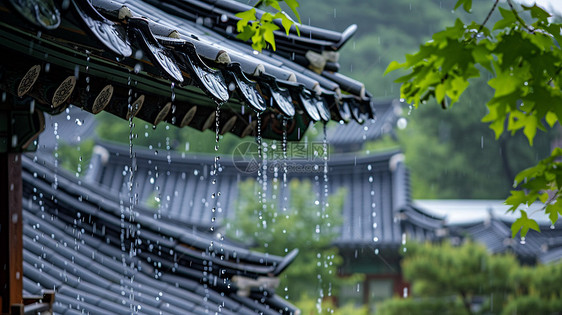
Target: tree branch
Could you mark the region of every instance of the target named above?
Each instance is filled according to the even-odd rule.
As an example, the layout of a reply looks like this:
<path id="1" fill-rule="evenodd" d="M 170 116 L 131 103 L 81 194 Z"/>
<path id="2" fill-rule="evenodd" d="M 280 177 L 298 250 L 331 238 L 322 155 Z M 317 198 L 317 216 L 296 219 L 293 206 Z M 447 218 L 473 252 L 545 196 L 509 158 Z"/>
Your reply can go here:
<path id="1" fill-rule="evenodd" d="M 462 301 L 465 308 L 466 309 L 468 314 L 470 314 L 472 313 L 471 309 L 470 300 L 469 302 L 467 293 L 462 290 L 461 291 L 460 293 Z"/>
<path id="2" fill-rule="evenodd" d="M 519 15 L 514 6 L 513 5 L 512 0 L 507 0 L 508 3 L 510 7 L 518 22 L 528 31 L 532 34 L 535 34 L 535 29 L 527 25 Z"/>
<path id="3" fill-rule="evenodd" d="M 492 14 L 495 10 L 499 2 L 499 0 L 496 0 L 493 5 L 493 6 L 484 20 L 480 26 L 476 34 L 479 34 L 482 30 L 490 18 Z"/>

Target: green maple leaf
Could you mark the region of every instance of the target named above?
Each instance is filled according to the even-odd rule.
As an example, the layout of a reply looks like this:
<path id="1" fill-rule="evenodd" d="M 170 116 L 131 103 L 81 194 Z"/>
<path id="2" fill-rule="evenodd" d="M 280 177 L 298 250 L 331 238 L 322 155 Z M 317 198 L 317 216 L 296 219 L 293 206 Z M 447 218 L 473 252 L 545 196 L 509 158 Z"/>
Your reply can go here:
<path id="1" fill-rule="evenodd" d="M 546 214 L 548 214 L 550 220 L 553 225 L 558 221 L 559 215 L 562 215 L 562 202 L 559 198 L 555 203 L 548 204 L 545 209 Z"/>
<path id="2" fill-rule="evenodd" d="M 275 42 L 274 31 L 279 30 L 279 27 L 271 22 L 266 23 L 262 23 L 262 26 L 260 31 L 263 35 L 263 39 L 272 46 L 273 50 L 276 50 Z"/>
<path id="3" fill-rule="evenodd" d="M 472 5 L 472 0 L 458 0 L 454 8 L 455 10 L 462 5 L 464 10 L 469 13 L 470 13 Z"/>
<path id="4" fill-rule="evenodd" d="M 438 84 L 435 89 L 435 97 L 437 102 L 440 103 L 444 100 L 446 89 L 444 84 Z"/>
<path id="5" fill-rule="evenodd" d="M 524 78 L 514 75 L 510 70 L 502 71 L 496 66 L 496 76 L 488 81 L 488 83 L 495 91 L 494 98 L 508 95 L 513 93 L 517 91 L 524 83 Z"/>
<path id="6" fill-rule="evenodd" d="M 300 31 L 297 24 L 284 12 L 279 12 L 275 14 L 274 18 L 277 19 L 281 19 L 281 21 L 282 25 L 285 30 L 286 34 L 289 35 L 290 30 L 293 25 L 295 26 L 297 33 L 298 36 L 300 36 Z"/>
<path id="7" fill-rule="evenodd" d="M 495 30 L 511 26 L 517 21 L 516 17 L 512 11 L 501 7 L 498 8 L 502 17 L 502 19 L 497 22 L 496 23 L 493 28 L 493 30 Z"/>
<path id="8" fill-rule="evenodd" d="M 251 9 L 243 12 L 236 13 L 235 16 L 241 18 L 239 19 L 242 19 L 237 22 L 237 30 L 239 33 L 244 31 L 244 27 L 248 25 L 249 22 L 257 20 L 256 15 L 255 17 L 256 11 L 255 7 Z"/>
<path id="9" fill-rule="evenodd" d="M 254 34 L 251 39 L 252 41 L 252 48 L 258 51 L 261 51 L 264 47 L 264 39 L 261 33 L 261 31 L 257 30 Z"/>
<path id="10" fill-rule="evenodd" d="M 545 117 L 545 119 L 546 121 L 551 128 L 558 122 L 558 117 L 555 113 L 548 111 Z"/>
<path id="11" fill-rule="evenodd" d="M 490 51 L 486 45 L 479 45 L 473 48 L 472 51 L 472 58 L 473 56 L 475 62 L 480 64 L 481 65 L 487 70 L 493 73 L 492 63 L 493 59 L 493 56 L 492 56 Z"/>
<path id="12" fill-rule="evenodd" d="M 400 63 L 396 61 L 392 61 L 387 67 L 383 75 L 385 75 L 390 72 L 400 69 L 405 67 L 405 65 Z"/>
<path id="13" fill-rule="evenodd" d="M 300 16 L 298 12 L 297 7 L 299 7 L 299 2 L 298 4 L 297 0 L 285 0 L 285 2 L 289 7 L 295 15 L 296 16 L 299 23 L 302 23 L 301 20 Z"/>
<path id="14" fill-rule="evenodd" d="M 540 21 L 547 21 L 547 19 L 552 16 L 551 15 L 543 9 L 534 4 L 533 6 L 529 6 L 521 5 L 524 10 L 529 11 L 530 11 L 532 17 L 537 19 Z"/>
<path id="15" fill-rule="evenodd" d="M 243 30 L 242 32 L 237 35 L 237 38 L 243 41 L 246 41 L 250 39 L 254 36 L 255 32 L 254 27 L 253 29 L 250 25 L 246 25 Z"/>
<path id="16" fill-rule="evenodd" d="M 500 137 L 504 130 L 504 122 L 506 118 L 507 114 L 507 107 L 505 102 L 497 101 L 493 99 L 485 105 L 488 107 L 489 113 L 483 117 L 481 121 L 490 123 L 490 129 L 494 130 L 496 141 Z"/>
<path id="17" fill-rule="evenodd" d="M 523 129 L 523 133 L 527 138 L 531 147 L 536 134 L 537 128 L 539 128 L 540 123 L 534 111 L 528 114 L 517 110 L 510 112 L 510 118 L 508 126 L 508 130 L 512 131 L 512 134 L 519 129 Z"/>
<path id="18" fill-rule="evenodd" d="M 527 204 L 528 200 L 528 196 L 526 195 L 524 191 L 518 191 L 513 190 L 515 191 L 511 191 L 511 196 L 509 196 L 506 200 L 504 204 L 512 206 L 507 210 L 512 212 L 516 210 L 521 204 Z"/>
<path id="19" fill-rule="evenodd" d="M 512 238 L 514 238 L 520 230 L 521 237 L 525 237 L 529 230 L 530 229 L 532 229 L 540 233 L 540 229 L 536 221 L 532 219 L 528 218 L 527 214 L 525 211 L 521 210 L 521 217 L 519 218 L 514 222 L 513 223 L 511 227 L 512 234 Z"/>
<path id="20" fill-rule="evenodd" d="M 270 6 L 274 8 L 279 11 L 281 11 L 282 10 L 279 4 L 279 1 L 277 0 L 265 0 L 261 3 L 265 6 Z"/>

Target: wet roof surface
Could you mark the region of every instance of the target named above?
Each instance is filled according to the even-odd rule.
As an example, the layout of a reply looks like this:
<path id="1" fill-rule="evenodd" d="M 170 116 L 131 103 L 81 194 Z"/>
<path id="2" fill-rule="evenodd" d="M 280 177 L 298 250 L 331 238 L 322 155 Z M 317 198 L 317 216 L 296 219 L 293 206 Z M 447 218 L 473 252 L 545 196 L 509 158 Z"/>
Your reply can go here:
<path id="1" fill-rule="evenodd" d="M 520 258 L 529 262 L 540 262 L 545 263 L 554 262 L 562 259 L 562 230 L 551 224 L 550 220 L 541 209 L 543 205 L 537 202 L 525 209 L 529 214 L 529 218 L 536 220 L 539 225 L 541 232 L 530 230 L 525 239 L 521 240 L 520 233 L 513 239 L 510 225 L 520 216 L 519 212 L 508 213 L 509 206 L 504 204 L 505 200 L 415 200 L 413 204 L 426 213 L 442 216 L 447 227 L 456 235 L 466 234 L 476 241 L 483 243 L 493 253 L 513 252 Z"/>
<path id="2" fill-rule="evenodd" d="M 211 234 L 200 231 L 196 227 L 155 219 L 150 211 L 139 206 L 135 211 L 134 224 L 119 216 L 130 216 L 129 208 L 111 197 L 102 189 L 93 187 L 54 169 L 50 164 L 23 158 L 24 199 L 24 290 L 26 294 L 39 294 L 41 289 L 52 289 L 56 290 L 54 310 L 62 314 L 75 314 L 83 311 L 99 314 L 131 312 L 130 305 L 137 305 L 139 313 L 156 314 L 163 312 L 169 314 L 204 314 L 210 311 L 228 314 L 291 314 L 296 312 L 294 306 L 274 294 L 274 287 L 267 287 L 290 263 L 298 252 L 291 252 L 285 257 L 252 252 L 216 238 Z M 132 240 L 136 240 L 136 255 L 129 255 Z"/>
<path id="3" fill-rule="evenodd" d="M 347 191 L 343 206 L 343 223 L 336 243 L 345 246 L 366 246 L 376 244 L 383 246 L 396 246 L 402 242 L 402 234 L 406 232 L 406 226 L 412 225 L 421 230 L 434 229 L 441 225 L 441 219 L 429 216 L 408 206 L 409 202 L 409 189 L 408 174 L 401 159 L 399 150 L 370 156 L 346 156 L 336 155 L 330 156 L 328 163 L 329 194 L 343 188 Z M 153 197 L 157 187 L 162 201 L 160 208 L 163 216 L 190 223 L 209 227 L 211 223 L 211 208 L 216 207 L 216 223 L 220 225 L 226 219 L 235 219 L 235 205 L 238 194 L 238 183 L 247 179 L 257 179 L 257 174 L 254 168 L 247 168 L 255 162 L 249 156 L 231 159 L 227 157 L 220 160 L 220 172 L 216 178 L 217 182 L 214 186 L 211 180 L 213 157 L 207 156 L 182 155 L 174 152 L 159 152 L 156 156 L 154 150 L 136 148 L 135 153 L 135 164 L 136 170 L 133 181 L 142 203 Z M 98 183 L 114 192 L 128 193 L 128 178 L 123 177 L 123 172 L 131 163 L 128 147 L 116 144 L 100 143 L 97 156 L 92 159 L 92 165 L 86 178 L 93 183 Z M 319 193 L 323 187 L 322 181 L 323 173 L 322 156 L 312 160 L 289 161 L 288 181 L 295 179 L 306 179 L 311 181 L 315 190 Z M 221 198 L 209 198 L 214 191 L 221 191 Z M 314 144 L 309 144 L 308 150 L 313 150 Z M 274 178 L 273 174 L 268 174 L 269 179 Z M 280 170 L 279 179 L 283 176 Z"/>

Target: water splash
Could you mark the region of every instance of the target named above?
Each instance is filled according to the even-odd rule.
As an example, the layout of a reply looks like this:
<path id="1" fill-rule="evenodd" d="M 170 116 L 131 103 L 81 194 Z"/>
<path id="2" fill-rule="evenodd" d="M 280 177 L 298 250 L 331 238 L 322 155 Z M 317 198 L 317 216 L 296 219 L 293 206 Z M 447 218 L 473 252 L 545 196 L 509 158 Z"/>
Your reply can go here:
<path id="1" fill-rule="evenodd" d="M 328 163 L 329 155 L 328 151 L 327 130 L 326 123 L 324 123 L 323 126 L 323 174 L 324 194 L 324 198 L 323 211 L 324 213 L 326 209 L 329 205 L 328 200 L 328 194 L 329 190 L 328 183 Z"/>
<path id="2" fill-rule="evenodd" d="M 257 133 L 256 140 L 258 148 L 258 158 L 257 177 L 258 187 L 261 185 L 262 177 L 263 153 L 262 150 L 261 122 L 261 116 L 259 113 L 257 116 Z M 258 202 L 261 206 L 262 202 L 262 192 L 260 187 L 257 191 L 258 198 Z"/>
<path id="3" fill-rule="evenodd" d="M 374 244 L 379 242 L 379 238 L 377 235 L 377 229 L 378 225 L 376 221 L 377 214 L 376 209 L 376 202 L 374 178 L 372 172 L 373 172 L 373 168 L 371 164 L 367 164 L 367 170 L 369 175 L 368 179 L 370 188 L 371 212 L 371 217 L 373 232 L 373 240 Z"/>
<path id="4" fill-rule="evenodd" d="M 283 131 L 282 142 L 283 162 L 283 189 L 285 190 L 287 186 L 287 177 L 288 173 L 287 160 L 288 159 L 287 154 L 287 129 L 288 121 L 285 117 L 283 120 Z"/>
<path id="5" fill-rule="evenodd" d="M 321 209 L 322 215 L 322 221 L 326 229 L 330 231 L 331 225 L 330 227 L 329 223 L 324 223 L 329 220 L 327 220 L 327 209 L 329 206 L 329 193 L 328 164 L 329 154 L 328 150 L 327 131 L 327 125 L 325 122 L 323 125 L 323 140 L 322 145 L 323 153 L 322 151 L 323 167 L 323 200 Z M 326 257 L 323 262 L 326 267 L 331 263 L 328 261 L 331 257 Z M 333 291 L 329 290 L 328 293 L 328 297 L 331 297 Z M 331 289 L 332 283 L 329 281 L 328 285 Z M 322 297 L 323 292 L 321 292 Z"/>
<path id="6" fill-rule="evenodd" d="M 261 131 L 262 119 L 261 114 L 258 114 L 257 117 L 257 135 L 256 139 L 258 147 L 258 156 L 261 160 L 262 156 L 262 140 Z"/>
<path id="7" fill-rule="evenodd" d="M 220 113 L 221 103 L 217 102 L 216 104 L 215 117 L 215 143 L 214 147 L 215 155 L 213 166 L 211 173 L 211 183 L 214 187 L 211 194 L 211 222 L 210 231 L 214 234 L 215 228 L 217 212 L 220 206 L 220 198 L 221 193 L 218 188 L 217 181 L 218 175 L 221 170 L 219 150 L 220 132 Z M 210 298 L 207 282 L 209 280 L 207 277 L 207 273 L 213 274 L 212 264 L 209 263 L 204 273 L 204 277 L 203 281 L 205 290 L 205 300 Z M 214 242 L 212 239 L 206 251 L 208 256 L 214 256 L 217 251 L 214 247 Z M 222 252 L 223 243 L 219 242 L 220 247 L 219 252 Z M 210 312 L 206 303 L 205 308 L 205 312 Z M 218 235 L 217 239 L 222 240 L 222 236 Z M 208 262 L 204 259 L 205 266 Z M 213 234 L 213 239 L 216 237 Z M 220 272 L 218 277 L 220 278 Z"/>
<path id="8" fill-rule="evenodd" d="M 273 139 L 271 147 L 273 162 L 273 172 L 272 189 L 275 193 L 279 191 L 279 156 L 277 152 L 278 146 L 277 141 Z M 276 199 L 277 198 L 277 194 L 272 194 L 272 199 Z"/>
<path id="9" fill-rule="evenodd" d="M 268 155 L 269 147 L 267 142 L 262 141 L 262 148 L 261 171 L 261 177 L 259 181 L 260 188 L 258 193 L 260 194 L 258 199 L 260 203 L 260 208 L 258 212 L 258 219 L 263 230 L 268 230 L 268 220 L 269 218 L 267 209 L 270 205 L 267 201 L 268 189 Z M 267 251 L 268 244 L 264 242 L 265 251 Z"/>
<path id="10" fill-rule="evenodd" d="M 90 92 L 90 79 L 89 75 L 90 61 L 91 57 L 90 56 L 90 51 L 86 50 L 86 58 L 85 73 L 86 91 L 86 92 Z"/>
<path id="11" fill-rule="evenodd" d="M 130 267 L 135 269 L 134 258 L 136 255 L 136 246 L 138 234 L 133 223 L 135 219 L 134 214 L 134 206 L 136 202 L 136 198 L 134 192 L 134 172 L 136 168 L 136 163 L 135 154 L 133 151 L 133 141 L 135 137 L 134 129 L 135 125 L 133 121 L 134 115 L 138 109 L 138 104 L 133 104 L 133 85 L 136 85 L 136 81 L 133 83 L 130 72 L 127 81 L 128 91 L 127 100 L 127 104 L 129 128 L 129 151 L 130 165 L 126 166 L 126 171 L 128 172 L 127 185 L 127 191 L 129 199 L 128 205 L 123 205 L 120 207 L 121 213 L 121 236 L 120 234 L 122 256 L 123 272 L 124 278 L 129 280 L 129 286 L 125 281 L 123 291 L 128 292 L 129 298 L 129 306 L 131 313 L 135 313 L 139 310 L 135 304 L 134 279 L 133 275 L 129 276 L 127 273 L 128 269 L 128 262 L 130 262 Z M 124 221 L 127 214 L 128 220 Z M 129 243 L 129 249 L 127 249 L 127 243 Z M 141 229 L 139 223 L 137 228 Z"/>
<path id="12" fill-rule="evenodd" d="M 215 228 L 216 214 L 218 204 L 218 197 L 220 196 L 220 192 L 216 186 L 218 173 L 220 168 L 219 163 L 220 157 L 218 153 L 219 148 L 220 132 L 220 110 L 221 104 L 217 103 L 215 114 L 215 141 L 214 150 L 216 154 L 214 160 L 213 169 L 211 172 L 211 182 L 215 187 L 214 191 L 211 195 L 211 199 L 213 199 L 213 202 L 211 210 L 211 224 L 210 231 L 214 232 Z"/>
<path id="13" fill-rule="evenodd" d="M 55 156 L 54 163 L 54 177 L 53 188 L 56 190 L 58 187 L 58 179 L 59 159 L 59 137 L 60 139 L 58 132 L 58 123 L 54 121 L 53 126 L 53 133 L 55 138 L 54 153 L 54 158 Z"/>

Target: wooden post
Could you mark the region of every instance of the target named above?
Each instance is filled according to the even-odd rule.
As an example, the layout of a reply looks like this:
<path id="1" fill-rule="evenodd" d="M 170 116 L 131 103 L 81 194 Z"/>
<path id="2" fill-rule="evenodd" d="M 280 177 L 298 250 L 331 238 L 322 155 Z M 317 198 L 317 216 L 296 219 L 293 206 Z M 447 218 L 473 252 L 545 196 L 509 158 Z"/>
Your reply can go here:
<path id="1" fill-rule="evenodd" d="M 32 143 L 44 129 L 44 114 L 37 108 L 31 98 L 25 95 L 32 90 L 40 75 L 41 71 L 40 65 L 23 65 L 19 67 L 12 67 L 20 75 L 14 75 L 4 67 L 0 72 L 0 91 L 3 95 L 0 99 L 0 310 L 1 314 L 23 314 L 24 307 L 23 300 L 23 243 L 22 234 L 23 230 L 22 217 L 22 173 L 21 152 L 34 150 L 36 146 Z M 24 74 L 19 69 L 28 69 Z"/>
<path id="2" fill-rule="evenodd" d="M 21 153 L 0 153 L 0 267 L 0 285 L 2 314 L 11 313 L 16 309 L 23 309 L 22 286 L 23 273 L 22 254 L 23 243 L 22 238 L 22 196 Z"/>

